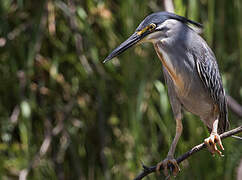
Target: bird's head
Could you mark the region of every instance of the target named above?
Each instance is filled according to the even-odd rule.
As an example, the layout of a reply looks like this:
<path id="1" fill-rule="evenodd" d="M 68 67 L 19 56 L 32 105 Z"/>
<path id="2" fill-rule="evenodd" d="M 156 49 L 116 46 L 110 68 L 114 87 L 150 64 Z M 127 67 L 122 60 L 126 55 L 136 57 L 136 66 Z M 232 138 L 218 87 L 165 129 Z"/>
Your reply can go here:
<path id="1" fill-rule="evenodd" d="M 106 62 L 112 59 L 120 54 L 129 48 L 138 43 L 153 41 L 162 38 L 163 32 L 167 30 L 167 26 L 163 25 L 165 24 L 164 22 L 171 19 L 179 21 L 186 24 L 190 23 L 198 27 L 202 27 L 202 25 L 196 22 L 190 20 L 186 18 L 172 13 L 166 12 L 159 12 L 148 15 L 143 21 L 142 21 L 133 34 L 125 41 L 110 53 L 103 62 L 105 63 Z"/>

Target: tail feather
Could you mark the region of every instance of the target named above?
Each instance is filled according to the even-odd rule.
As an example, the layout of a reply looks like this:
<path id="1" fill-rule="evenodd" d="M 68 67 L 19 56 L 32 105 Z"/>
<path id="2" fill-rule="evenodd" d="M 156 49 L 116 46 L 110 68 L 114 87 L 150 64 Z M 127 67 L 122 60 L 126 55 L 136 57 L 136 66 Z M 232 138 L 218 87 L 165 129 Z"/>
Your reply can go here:
<path id="1" fill-rule="evenodd" d="M 229 129 L 228 113 L 227 102 L 227 100 L 225 94 L 224 95 L 223 100 L 220 104 L 220 108 L 218 109 L 220 109 L 219 120 L 219 134 L 223 133 L 224 132 Z"/>

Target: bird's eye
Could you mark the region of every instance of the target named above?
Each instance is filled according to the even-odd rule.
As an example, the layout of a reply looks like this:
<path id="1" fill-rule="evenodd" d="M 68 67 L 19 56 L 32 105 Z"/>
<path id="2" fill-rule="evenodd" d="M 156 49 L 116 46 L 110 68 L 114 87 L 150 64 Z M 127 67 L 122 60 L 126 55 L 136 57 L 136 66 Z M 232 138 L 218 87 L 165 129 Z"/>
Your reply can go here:
<path id="1" fill-rule="evenodd" d="M 153 23 L 151 23 L 148 28 L 149 30 L 150 31 L 154 29 L 155 27 L 156 29 L 156 25 Z"/>
<path id="2" fill-rule="evenodd" d="M 136 33 L 139 35 L 141 35 L 148 31 L 152 31 L 155 27 L 156 29 L 156 25 L 153 23 L 150 24 L 141 30 Z"/>

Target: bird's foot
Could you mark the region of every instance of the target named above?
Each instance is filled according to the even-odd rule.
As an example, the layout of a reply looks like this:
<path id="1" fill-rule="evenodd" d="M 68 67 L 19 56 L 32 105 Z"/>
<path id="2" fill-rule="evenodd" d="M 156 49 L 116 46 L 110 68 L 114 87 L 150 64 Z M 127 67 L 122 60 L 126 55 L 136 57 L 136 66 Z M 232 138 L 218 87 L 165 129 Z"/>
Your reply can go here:
<path id="1" fill-rule="evenodd" d="M 211 132 L 210 137 L 206 138 L 204 141 L 204 142 L 206 145 L 209 151 L 214 155 L 216 153 L 217 153 L 221 156 L 223 156 L 221 151 L 219 150 L 218 149 L 216 143 L 217 143 L 221 150 L 224 150 L 224 148 L 221 141 L 220 136 L 216 133 L 212 133 Z"/>
<path id="2" fill-rule="evenodd" d="M 156 169 L 156 171 L 159 175 L 161 167 L 163 167 L 163 171 L 165 176 L 168 177 L 169 177 L 169 173 L 168 169 L 169 167 L 172 172 L 172 175 L 175 176 L 177 175 L 180 170 L 180 169 L 176 160 L 177 159 L 172 158 L 174 157 L 169 157 L 168 155 L 168 157 L 159 163 L 158 162 Z"/>

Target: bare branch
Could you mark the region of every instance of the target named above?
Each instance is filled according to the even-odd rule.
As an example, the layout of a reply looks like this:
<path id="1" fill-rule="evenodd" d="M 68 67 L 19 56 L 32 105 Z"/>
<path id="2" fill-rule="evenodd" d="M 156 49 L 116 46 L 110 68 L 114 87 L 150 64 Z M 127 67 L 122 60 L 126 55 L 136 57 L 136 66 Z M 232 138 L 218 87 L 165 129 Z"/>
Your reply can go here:
<path id="1" fill-rule="evenodd" d="M 188 151 L 184 154 L 176 159 L 176 160 L 178 164 L 180 163 L 189 157 L 193 154 L 201 150 L 207 146 L 203 143 L 202 143 L 198 145 L 193 147 L 192 149 Z M 140 180 L 147 176 L 148 175 L 154 172 L 156 172 L 156 166 L 146 167 L 148 166 L 143 165 L 143 172 L 142 172 L 133 180 Z M 223 139 L 231 136 L 242 132 L 242 126 L 240 126 L 236 128 L 229 131 L 225 132 L 219 136 L 221 137 L 219 138 Z"/>

